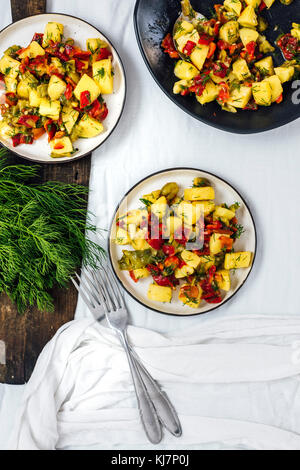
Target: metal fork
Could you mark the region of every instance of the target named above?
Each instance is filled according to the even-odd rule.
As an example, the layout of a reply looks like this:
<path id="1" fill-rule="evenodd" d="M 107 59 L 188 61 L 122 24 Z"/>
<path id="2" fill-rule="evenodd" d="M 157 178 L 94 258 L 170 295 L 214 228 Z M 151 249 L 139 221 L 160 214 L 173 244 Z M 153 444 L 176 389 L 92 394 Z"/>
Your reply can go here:
<path id="1" fill-rule="evenodd" d="M 180 437 L 182 433 L 180 422 L 174 408 L 166 395 L 142 364 L 136 354 L 131 348 L 128 343 L 126 332 L 128 314 L 126 308 L 121 291 L 110 269 L 106 265 L 105 270 L 100 270 L 96 272 L 88 270 L 89 276 L 83 273 L 80 287 L 73 278 L 72 281 L 96 319 L 106 314 L 109 325 L 116 331 L 126 352 L 133 377 L 135 388 L 137 393 L 140 412 L 142 420 L 149 440 L 154 443 L 158 443 L 161 439 L 161 431 L 157 424 L 157 416 L 164 427 L 176 437 Z M 147 415 L 143 409 L 146 403 Z M 155 413 L 153 418 L 153 404 Z M 76 275 L 79 281 L 79 276 Z"/>

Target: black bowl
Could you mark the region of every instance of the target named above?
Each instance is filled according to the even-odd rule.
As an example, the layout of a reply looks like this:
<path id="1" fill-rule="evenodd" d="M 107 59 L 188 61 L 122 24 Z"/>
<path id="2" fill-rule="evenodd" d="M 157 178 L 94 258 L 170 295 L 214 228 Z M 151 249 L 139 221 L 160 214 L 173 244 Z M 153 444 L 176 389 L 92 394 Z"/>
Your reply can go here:
<path id="1" fill-rule="evenodd" d="M 300 117 L 300 103 L 294 104 L 291 97 L 295 92 L 290 83 L 284 84 L 284 101 L 280 104 L 275 104 L 270 107 L 261 107 L 257 112 L 240 110 L 235 114 L 228 113 L 222 110 L 216 102 L 203 106 L 198 103 L 194 96 L 184 97 L 180 95 L 174 95 L 172 91 L 176 78 L 173 73 L 175 62 L 161 49 L 161 42 L 168 32 L 172 32 L 173 26 L 180 12 L 180 0 L 137 0 L 134 13 L 134 21 L 137 40 L 144 60 L 152 75 L 161 88 L 174 103 L 195 118 L 212 126 L 229 132 L 245 134 L 256 133 L 274 129 L 290 122 Z M 266 34 L 268 39 L 273 43 L 281 32 L 290 32 L 292 22 L 300 23 L 300 0 L 296 0 L 289 6 L 284 6 L 277 0 L 275 4 L 263 14 L 270 24 Z M 200 12 L 209 18 L 214 5 L 219 2 L 215 0 L 192 0 L 192 4 L 195 10 Z M 276 52 L 272 54 L 276 66 L 282 64 L 284 58 L 277 47 Z"/>

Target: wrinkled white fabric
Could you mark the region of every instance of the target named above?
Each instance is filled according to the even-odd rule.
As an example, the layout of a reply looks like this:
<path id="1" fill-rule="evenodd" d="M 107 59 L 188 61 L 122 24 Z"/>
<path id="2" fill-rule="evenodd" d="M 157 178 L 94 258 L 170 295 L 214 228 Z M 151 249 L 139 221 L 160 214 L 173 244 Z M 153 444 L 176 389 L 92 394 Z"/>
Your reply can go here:
<path id="1" fill-rule="evenodd" d="M 155 171 L 176 166 L 188 166 L 210 171 L 226 179 L 238 189 L 248 202 L 256 222 L 258 234 L 258 253 L 252 274 L 237 296 L 219 309 L 204 317 L 176 318 L 153 313 L 127 297 L 131 323 L 142 329 L 130 328 L 131 336 L 152 373 L 162 383 L 178 410 L 184 427 L 184 437 L 177 441 L 167 435 L 161 446 L 173 448 L 281 448 L 299 448 L 299 392 L 298 369 L 291 364 L 292 342 L 299 339 L 299 304 L 297 297 L 299 280 L 296 271 L 299 261 L 298 235 L 300 226 L 299 211 L 299 121 L 270 132 L 257 135 L 232 135 L 209 127 L 193 119 L 178 108 L 163 94 L 150 75 L 141 57 L 135 38 L 132 17 L 135 0 L 47 0 L 48 11 L 67 13 L 89 21 L 110 37 L 122 57 L 127 75 L 128 91 L 124 114 L 117 128 L 107 142 L 93 154 L 89 206 L 95 214 L 98 227 L 107 230 L 114 209 L 122 196 L 140 179 Z M 11 428 L 16 430 L 13 445 L 21 447 L 74 448 L 149 448 L 141 430 L 132 387 L 125 358 L 118 345 L 108 332 L 99 327 L 89 326 L 88 311 L 79 298 L 77 317 L 88 319 L 66 326 L 46 348 L 23 398 L 23 387 L 0 386 L 0 448 L 5 447 Z M 9 0 L 2 0 L 0 24 L 3 28 L 11 21 Z M 23 418 L 14 426 L 13 419 L 22 398 Z M 154 331 L 169 335 L 164 338 Z"/>
<path id="2" fill-rule="evenodd" d="M 275 449 L 300 449 L 300 391 L 299 386 L 300 360 L 300 322 L 292 317 L 249 317 L 245 316 L 213 323 L 209 326 L 193 328 L 184 335 L 167 336 L 137 327 L 129 327 L 129 338 L 149 371 L 160 383 L 169 396 L 178 412 L 183 426 L 183 437 L 178 439 L 166 433 L 159 447 L 163 449 L 184 448 L 189 449 L 206 447 L 212 445 L 230 448 Z M 33 374 L 24 391 L 8 447 L 14 449 L 63 449 L 90 448 L 105 449 L 156 448 L 148 443 L 141 425 L 126 356 L 113 332 L 98 323 L 83 318 L 63 326 L 41 354 Z"/>

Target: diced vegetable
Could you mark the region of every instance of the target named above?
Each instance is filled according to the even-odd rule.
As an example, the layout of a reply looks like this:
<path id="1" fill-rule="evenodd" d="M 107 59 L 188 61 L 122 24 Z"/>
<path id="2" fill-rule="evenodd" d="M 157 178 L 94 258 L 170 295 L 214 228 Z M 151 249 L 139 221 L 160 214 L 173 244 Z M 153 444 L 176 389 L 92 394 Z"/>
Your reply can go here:
<path id="1" fill-rule="evenodd" d="M 104 131 L 104 127 L 102 123 L 96 120 L 85 114 L 76 126 L 76 133 L 78 137 L 83 138 L 90 138 L 95 137 L 100 134 Z"/>
<path id="2" fill-rule="evenodd" d="M 229 291 L 231 287 L 230 271 L 229 273 L 229 271 L 224 269 L 225 270 L 221 270 L 217 271 L 216 276 L 216 278 L 219 288 L 225 291 Z"/>
<path id="3" fill-rule="evenodd" d="M 136 280 L 143 279 L 149 277 L 150 273 L 147 268 L 143 268 L 141 269 L 137 269 L 133 270 L 134 278 L 135 276 Z"/>
<path id="4" fill-rule="evenodd" d="M 42 47 L 43 45 L 43 48 L 47 47 L 50 43 L 51 40 L 55 43 L 59 43 L 61 42 L 64 29 L 64 27 L 62 24 L 54 22 L 49 22 L 46 26 L 44 33 Z"/>
<path id="5" fill-rule="evenodd" d="M 251 77 L 251 74 L 246 61 L 245 59 L 239 58 L 239 59 L 235 61 L 232 67 L 233 71 L 233 72 L 240 81 L 242 82 Z"/>
<path id="6" fill-rule="evenodd" d="M 275 73 L 278 77 L 280 79 L 281 83 L 284 83 L 290 81 L 294 76 L 295 72 L 295 68 L 292 66 L 282 66 L 274 69 Z"/>
<path id="7" fill-rule="evenodd" d="M 242 13 L 238 20 L 241 26 L 248 28 L 255 28 L 258 24 L 257 16 L 253 7 L 254 6 L 248 5 Z"/>
<path id="8" fill-rule="evenodd" d="M 56 100 L 57 100 L 65 93 L 67 85 L 66 84 L 63 80 L 55 75 L 52 75 L 48 86 L 48 94 L 51 100 L 55 101 Z"/>
<path id="9" fill-rule="evenodd" d="M 234 43 L 238 40 L 239 36 L 239 25 L 237 21 L 230 21 L 226 23 L 220 28 L 219 37 L 219 38 L 229 44 L 233 44 Z"/>
<path id="10" fill-rule="evenodd" d="M 162 196 L 156 201 L 152 204 L 151 208 L 151 212 L 155 215 L 160 219 L 166 214 L 168 207 L 168 203 L 166 197 Z"/>
<path id="11" fill-rule="evenodd" d="M 113 82 L 112 63 L 111 58 L 98 61 L 93 64 L 93 77 L 95 81 L 98 85 L 102 94 L 111 94 L 113 91 Z"/>
<path id="12" fill-rule="evenodd" d="M 200 286 L 192 285 L 188 284 L 184 284 L 180 289 L 179 296 L 179 300 L 180 300 L 186 305 L 192 308 L 198 308 L 201 302 L 202 290 Z"/>
<path id="13" fill-rule="evenodd" d="M 238 87 L 233 89 L 230 93 L 230 97 L 227 103 L 230 105 L 235 107 L 244 109 L 246 107 L 250 100 L 252 96 L 252 89 L 253 88 L 241 85 Z"/>
<path id="14" fill-rule="evenodd" d="M 225 270 L 235 269 L 242 268 L 247 268 L 250 266 L 252 254 L 249 252 L 237 252 L 235 253 L 227 253 L 225 256 L 224 266 Z"/>
<path id="15" fill-rule="evenodd" d="M 199 72 L 197 68 L 189 62 L 183 61 L 184 60 L 179 60 L 176 65 L 174 71 L 175 76 L 179 78 L 179 79 L 190 80 L 199 74 Z"/>
<path id="16" fill-rule="evenodd" d="M 201 96 L 196 96 L 197 101 L 201 104 L 203 105 L 210 102 L 214 101 L 218 96 L 219 92 L 219 88 L 218 86 L 214 84 L 212 80 L 209 80 L 206 84 L 205 88 Z"/>
<path id="17" fill-rule="evenodd" d="M 39 112 L 40 116 L 45 116 L 50 118 L 53 120 L 58 120 L 60 115 L 61 107 L 61 105 L 59 101 L 50 101 L 50 100 L 46 98 L 42 98 L 40 103 Z"/>
<path id="18" fill-rule="evenodd" d="M 194 201 L 205 200 L 214 199 L 215 195 L 214 188 L 209 186 L 209 187 L 190 188 L 186 188 L 184 191 L 184 199 L 188 201 Z"/>
<path id="19" fill-rule="evenodd" d="M 100 90 L 98 86 L 93 79 L 88 76 L 88 75 L 84 74 L 81 78 L 76 87 L 74 91 L 74 94 L 76 98 L 80 101 L 81 93 L 87 91 L 90 93 L 90 97 L 91 103 L 95 100 L 97 99 L 100 94 Z"/>
<path id="20" fill-rule="evenodd" d="M 269 56 L 255 63 L 256 68 L 264 75 L 262 76 L 270 76 L 274 75 L 274 71 L 273 60 L 272 56 Z"/>
<path id="21" fill-rule="evenodd" d="M 246 45 L 252 42 L 257 42 L 258 36 L 259 38 L 259 34 L 256 30 L 249 28 L 241 28 L 239 32 L 241 40 L 242 40 L 244 47 L 246 47 Z"/>
<path id="22" fill-rule="evenodd" d="M 79 112 L 72 107 L 71 105 L 67 104 L 63 107 L 62 114 L 62 120 L 69 135 L 71 133 L 76 122 L 79 116 Z"/>
<path id="23" fill-rule="evenodd" d="M 148 292 L 148 298 L 153 301 L 158 302 L 166 303 L 170 303 L 172 299 L 172 291 L 171 287 L 161 286 L 153 284 L 150 284 Z"/>
<path id="24" fill-rule="evenodd" d="M 50 141 L 50 145 L 52 150 L 52 155 L 69 156 L 72 154 L 73 150 L 73 146 L 71 141 L 69 137 L 64 137 L 60 138 L 54 139 Z"/>
<path id="25" fill-rule="evenodd" d="M 283 90 L 281 82 L 278 76 L 277 75 L 273 75 L 273 76 L 266 78 L 265 81 L 269 83 L 271 88 L 271 96 L 272 102 L 276 102 L 279 99 L 283 92 Z"/>
<path id="26" fill-rule="evenodd" d="M 213 233 L 210 238 L 210 253 L 213 255 L 215 255 L 221 252 L 223 248 L 222 240 L 220 239 L 224 238 L 222 237 L 229 238 L 229 235 L 220 233 Z"/>
<path id="27" fill-rule="evenodd" d="M 190 251 L 186 250 L 185 250 L 181 252 L 181 256 L 184 262 L 189 266 L 190 266 L 195 269 L 197 268 L 200 262 L 200 257 L 196 254 Z"/>
<path id="28" fill-rule="evenodd" d="M 202 70 L 204 64 L 209 52 L 209 46 L 205 45 L 198 45 L 193 51 L 190 56 L 192 63 L 196 66 L 198 70 Z M 193 70 L 192 73 L 193 75 Z"/>
<path id="29" fill-rule="evenodd" d="M 30 43 L 30 44 L 27 48 L 23 49 L 23 51 L 19 56 L 20 59 L 23 59 L 27 57 L 31 59 L 36 57 L 45 55 L 45 50 L 40 46 L 38 42 L 34 41 Z"/>
<path id="30" fill-rule="evenodd" d="M 131 270 L 140 269 L 145 267 L 151 263 L 153 256 L 151 248 L 146 250 L 138 251 L 133 251 L 123 250 L 123 256 L 119 262 L 119 266 L 121 270 L 126 270 L 130 271 Z"/>
<path id="31" fill-rule="evenodd" d="M 272 90 L 269 82 L 265 81 L 261 82 L 259 82 L 254 85 L 253 84 L 252 90 L 253 96 L 257 104 L 263 106 L 270 106 L 272 103 Z"/>

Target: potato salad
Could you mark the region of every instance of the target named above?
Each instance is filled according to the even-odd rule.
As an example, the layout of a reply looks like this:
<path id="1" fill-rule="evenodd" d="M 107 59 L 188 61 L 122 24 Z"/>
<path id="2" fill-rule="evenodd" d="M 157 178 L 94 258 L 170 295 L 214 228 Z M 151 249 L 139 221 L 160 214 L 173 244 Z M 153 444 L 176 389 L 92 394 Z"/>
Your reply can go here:
<path id="1" fill-rule="evenodd" d="M 235 242 L 243 233 L 243 228 L 238 222 L 239 203 L 228 205 L 215 203 L 215 192 L 208 180 L 199 177 L 194 179 L 192 188 L 185 188 L 181 196 L 177 182 L 166 183 L 162 188 L 145 195 L 140 199 L 142 206 L 117 217 L 115 243 L 124 246 L 128 245 L 132 249 L 124 249 L 122 258 L 118 261 L 120 270 L 128 271 L 133 283 L 142 282 L 145 278 L 152 277 L 148 290 L 148 298 L 155 302 L 171 302 L 176 292 L 180 301 L 185 305 L 192 308 L 198 308 L 202 301 L 212 304 L 222 303 L 223 293 L 231 290 L 231 273 L 237 269 L 249 268 L 252 261 L 252 253 L 248 251 L 234 251 Z"/>
<path id="2" fill-rule="evenodd" d="M 265 9 L 270 9 L 276 0 L 225 0 L 223 4 L 215 4 L 215 12 L 212 19 L 196 19 L 197 15 L 191 6 L 189 0 L 182 0 L 183 19 L 177 22 L 174 28 L 173 35 L 169 33 L 162 42 L 163 49 L 171 58 L 176 59 L 174 74 L 179 80 L 175 82 L 173 92 L 184 96 L 191 95 L 202 105 L 215 101 L 226 111 L 236 113 L 238 109 L 249 110 L 256 110 L 261 106 L 270 106 L 275 103 L 280 104 L 283 99 L 284 90 L 282 85 L 291 80 L 300 69 L 300 24 L 293 23 L 291 33 L 279 37 L 276 44 L 281 50 L 286 61 L 278 67 L 274 66 L 272 54 L 276 49 L 267 39 L 268 24 L 262 13 Z M 294 0 L 281 0 L 281 3 L 289 5 Z"/>
<path id="3" fill-rule="evenodd" d="M 108 109 L 103 96 L 113 92 L 113 78 L 112 53 L 108 44 L 99 38 L 86 39 L 86 51 L 75 45 L 74 39 L 63 39 L 64 25 L 54 22 L 49 22 L 45 28 L 44 34 L 35 33 L 29 45 L 23 48 L 18 45 L 13 45 L 6 50 L 0 61 L 0 78 L 5 87 L 1 107 L 2 120 L 0 124 L 0 134 L 3 139 L 12 141 L 14 147 L 23 144 L 31 144 L 46 133 L 53 158 L 71 156 L 75 153 L 74 142 L 79 138 L 93 138 L 104 131 L 104 121 L 108 114 Z"/>

